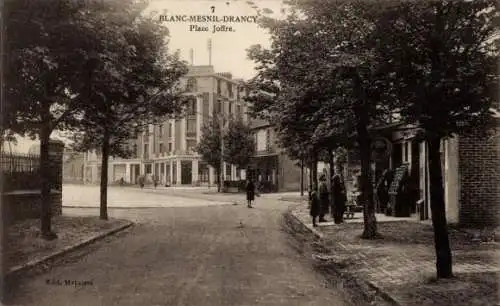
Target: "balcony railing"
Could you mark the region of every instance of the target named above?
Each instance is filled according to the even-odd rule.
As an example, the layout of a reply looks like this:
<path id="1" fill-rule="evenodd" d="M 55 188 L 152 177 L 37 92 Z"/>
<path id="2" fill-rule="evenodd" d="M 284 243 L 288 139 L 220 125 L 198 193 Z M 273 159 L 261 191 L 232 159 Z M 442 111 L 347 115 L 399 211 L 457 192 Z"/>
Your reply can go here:
<path id="1" fill-rule="evenodd" d="M 267 155 L 273 154 L 277 153 L 277 150 L 276 149 L 271 147 L 272 148 L 267 148 L 263 150 L 257 150 L 256 152 L 256 156 Z"/>

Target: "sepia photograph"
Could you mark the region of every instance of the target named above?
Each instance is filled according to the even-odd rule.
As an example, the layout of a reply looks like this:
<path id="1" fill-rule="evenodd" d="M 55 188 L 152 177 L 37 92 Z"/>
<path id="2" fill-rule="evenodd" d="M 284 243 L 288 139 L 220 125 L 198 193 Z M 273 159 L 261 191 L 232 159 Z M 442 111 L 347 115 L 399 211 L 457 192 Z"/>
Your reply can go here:
<path id="1" fill-rule="evenodd" d="M 500 306 L 500 116 L 499 88 L 500 14 L 495 0 L 0 0 L 0 68 L 0 192 L 0 306 L 30 306 L 255 306 Z"/>

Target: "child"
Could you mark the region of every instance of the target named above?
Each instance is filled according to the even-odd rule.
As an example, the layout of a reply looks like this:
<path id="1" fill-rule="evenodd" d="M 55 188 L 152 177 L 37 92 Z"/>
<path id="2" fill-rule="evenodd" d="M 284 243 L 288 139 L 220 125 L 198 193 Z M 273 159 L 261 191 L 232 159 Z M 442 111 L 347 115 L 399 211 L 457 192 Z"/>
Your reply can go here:
<path id="1" fill-rule="evenodd" d="M 316 218 L 317 217 L 319 216 L 320 212 L 320 202 L 317 190 L 318 188 L 316 184 L 315 184 L 311 193 L 310 196 L 309 202 L 310 214 L 312 218 L 313 227 L 317 227 Z"/>

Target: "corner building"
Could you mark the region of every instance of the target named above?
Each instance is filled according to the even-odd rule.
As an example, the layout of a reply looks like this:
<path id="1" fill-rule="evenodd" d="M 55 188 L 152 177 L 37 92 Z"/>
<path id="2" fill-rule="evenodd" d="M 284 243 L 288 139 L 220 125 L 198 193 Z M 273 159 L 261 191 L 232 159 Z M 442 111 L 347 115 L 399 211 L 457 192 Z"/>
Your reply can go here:
<path id="1" fill-rule="evenodd" d="M 223 114 L 225 118 L 238 117 L 248 123 L 248 107 L 242 98 L 247 94 L 240 79 L 233 79 L 231 73 L 215 73 L 213 66 L 190 66 L 188 74 L 180 80 L 180 85 L 187 90 L 186 95 L 191 97 L 188 104 L 186 116 L 181 119 L 170 119 L 158 125 L 150 125 L 146 131 L 138 135 L 136 139 L 130 141 L 130 149 L 134 152 L 134 156 L 128 159 L 116 158 L 111 158 L 109 164 L 109 183 L 117 183 L 122 177 L 126 183 L 136 184 L 140 176 L 144 176 L 149 183 L 156 175 L 161 185 L 213 185 L 217 182 L 215 169 L 203 162 L 195 149 L 201 138 L 203 124 L 212 117 Z M 84 178 L 86 183 L 97 183 L 100 178 L 100 155 L 95 152 L 86 152 Z M 244 179 L 245 174 L 243 169 L 237 169 L 235 165 L 225 164 L 223 168 L 225 180 L 233 180 Z"/>

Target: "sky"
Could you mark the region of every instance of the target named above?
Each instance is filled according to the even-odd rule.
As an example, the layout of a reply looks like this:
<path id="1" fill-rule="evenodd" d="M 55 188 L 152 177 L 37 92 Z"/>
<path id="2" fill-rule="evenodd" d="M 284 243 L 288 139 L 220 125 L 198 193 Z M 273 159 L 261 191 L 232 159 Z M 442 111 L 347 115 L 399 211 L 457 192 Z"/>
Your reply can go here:
<path id="1" fill-rule="evenodd" d="M 208 38 L 212 39 L 212 64 L 216 72 L 231 72 L 234 78 L 250 79 L 254 74 L 254 63 L 247 59 L 245 50 L 252 45 L 260 44 L 267 48 L 270 44 L 269 37 L 265 30 L 261 28 L 255 23 L 219 23 L 234 27 L 234 32 L 222 32 L 212 33 L 214 23 L 192 23 L 188 22 L 164 22 L 170 32 L 170 39 L 169 48 L 173 51 L 180 49 L 182 59 L 190 62 L 190 49 L 194 49 L 194 65 L 209 65 L 209 58 L 207 44 Z M 154 10 L 164 15 L 205 15 L 228 16 L 256 16 L 255 10 L 244 0 L 168 0 L 154 0 L 148 9 Z M 271 9 L 276 15 L 280 13 L 282 0 L 255 0 L 254 2 L 258 7 Z M 198 32 L 189 30 L 190 26 L 195 24 L 208 27 L 210 32 Z M 216 11 L 212 14 L 212 5 Z M 161 11 L 167 10 L 166 14 Z"/>
<path id="2" fill-rule="evenodd" d="M 170 32 L 169 45 L 170 52 L 174 52 L 179 49 L 182 59 L 190 62 L 190 49 L 193 49 L 193 65 L 209 65 L 209 58 L 207 44 L 209 37 L 212 41 L 212 64 L 216 72 L 230 72 L 234 78 L 250 79 L 254 74 L 254 63 L 247 59 L 245 50 L 252 45 L 259 44 L 269 48 L 270 40 L 267 32 L 255 23 L 217 23 L 233 27 L 234 32 L 222 32 L 212 33 L 214 23 L 169 22 L 164 21 Z M 147 10 L 156 11 L 162 15 L 215 15 L 220 17 L 227 16 L 255 16 L 256 12 L 252 4 L 245 0 L 153 0 Z M 6 145 L 4 149 L 26 154 L 31 146 L 40 142 L 24 138 L 18 140 L 17 144 Z M 269 16 L 280 17 L 281 0 L 254 0 L 253 2 L 260 8 L 268 8 L 275 13 Z M 192 24 L 209 27 L 209 32 L 193 31 L 188 30 Z M 52 134 L 52 138 L 65 140 L 56 131 Z"/>

